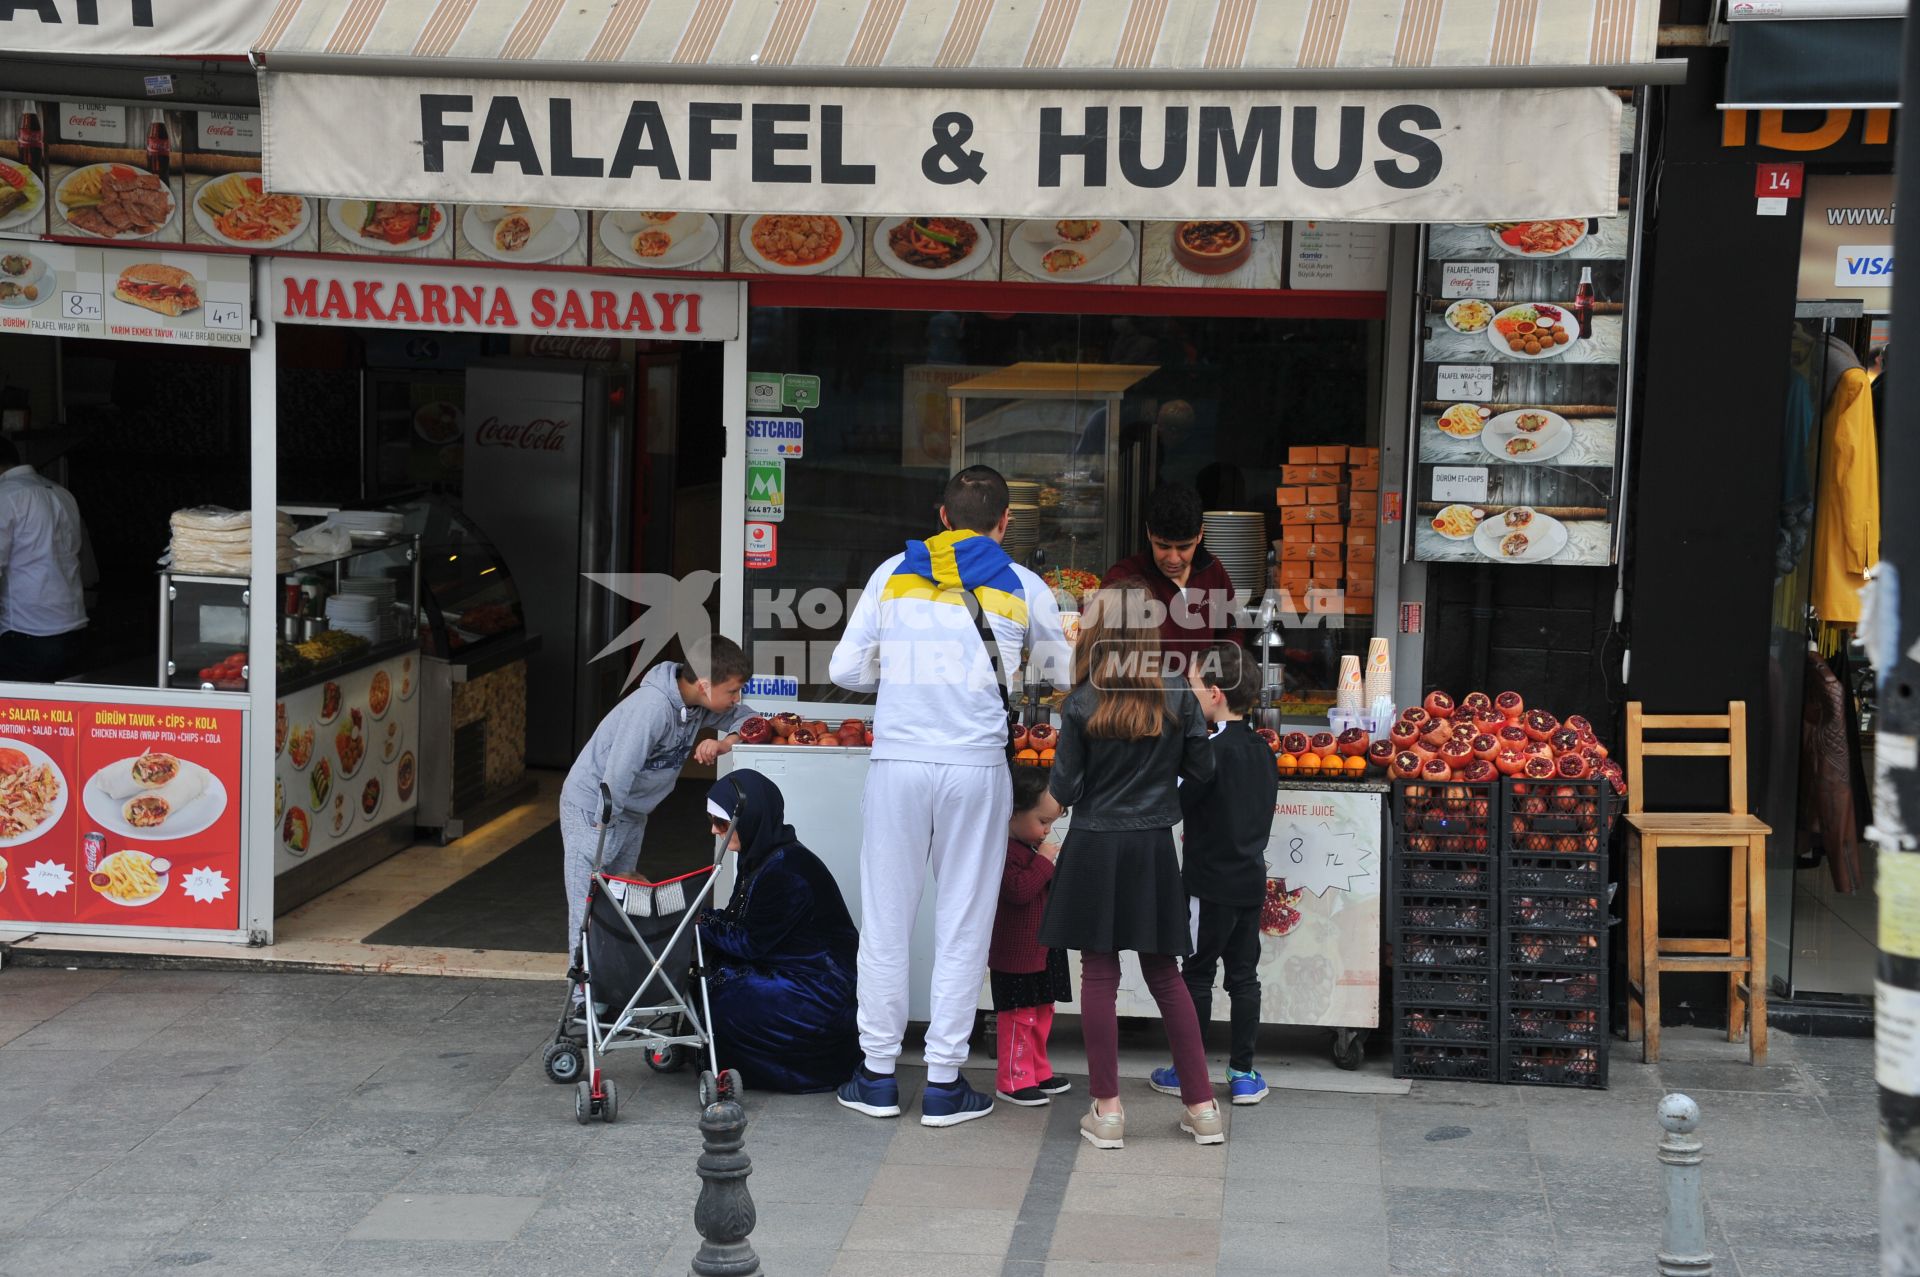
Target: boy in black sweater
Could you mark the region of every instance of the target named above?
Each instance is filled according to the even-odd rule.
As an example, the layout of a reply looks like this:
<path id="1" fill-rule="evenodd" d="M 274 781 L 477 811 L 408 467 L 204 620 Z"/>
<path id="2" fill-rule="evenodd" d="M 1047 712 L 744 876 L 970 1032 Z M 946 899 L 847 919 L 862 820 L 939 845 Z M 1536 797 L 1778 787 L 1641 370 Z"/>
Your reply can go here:
<path id="1" fill-rule="evenodd" d="M 1257 1104 L 1267 1095 L 1267 1086 L 1252 1064 L 1261 1009 L 1259 920 L 1267 881 L 1266 851 L 1277 797 L 1277 771 L 1272 750 L 1246 719 L 1257 699 L 1257 673 L 1242 647 L 1220 643 L 1198 656 L 1188 676 L 1213 731 L 1214 779 L 1200 784 L 1182 784 L 1180 795 L 1184 824 L 1183 881 L 1196 913 L 1195 951 L 1181 966 L 1203 1030 L 1210 1016 L 1216 966 L 1225 964 L 1224 984 L 1231 1003 L 1230 1096 L 1235 1105 Z M 1158 1091 L 1179 1094 L 1179 1079 L 1173 1066 L 1153 1072 L 1150 1084 Z"/>

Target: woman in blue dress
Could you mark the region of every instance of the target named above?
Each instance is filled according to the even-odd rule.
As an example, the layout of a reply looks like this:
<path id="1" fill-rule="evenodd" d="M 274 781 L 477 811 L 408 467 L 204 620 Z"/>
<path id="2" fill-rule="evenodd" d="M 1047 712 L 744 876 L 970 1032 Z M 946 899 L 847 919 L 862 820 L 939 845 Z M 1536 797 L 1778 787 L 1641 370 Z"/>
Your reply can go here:
<path id="1" fill-rule="evenodd" d="M 860 1056 L 857 1036 L 855 982 L 858 935 L 833 875 L 784 822 L 784 798 L 774 782 L 754 770 L 740 769 L 714 784 L 707 803 L 716 836 L 732 831 L 729 847 L 737 853 L 737 879 L 728 908 L 703 914 L 699 923 L 707 954 L 711 1022 L 721 1066 L 738 1069 L 747 1088 L 792 1092 L 833 1090 L 850 1074 Z"/>

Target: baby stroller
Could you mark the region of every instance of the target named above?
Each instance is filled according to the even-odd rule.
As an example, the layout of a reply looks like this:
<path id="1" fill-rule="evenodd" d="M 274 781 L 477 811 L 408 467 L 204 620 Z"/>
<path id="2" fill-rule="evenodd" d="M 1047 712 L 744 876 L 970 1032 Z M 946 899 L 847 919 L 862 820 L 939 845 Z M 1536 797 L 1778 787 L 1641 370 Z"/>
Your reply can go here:
<path id="1" fill-rule="evenodd" d="M 606 833 L 614 818 L 611 791 L 600 785 L 599 836 L 582 927 L 574 952 L 577 962 L 568 973 L 573 988 L 554 1037 L 542 1055 L 547 1074 L 554 1083 L 575 1085 L 575 1117 L 583 1126 L 596 1117 L 610 1123 L 618 1116 L 618 1092 L 613 1078 L 604 1075 L 599 1058 L 610 1051 L 640 1048 L 650 1068 L 663 1073 L 682 1070 L 697 1051 L 705 1050 L 707 1068 L 700 1075 L 700 1103 L 705 1107 L 724 1097 L 737 1097 L 743 1090 L 737 1070 L 720 1071 L 710 1026 L 703 951 L 695 919 L 711 897 L 727 839 L 716 837 L 713 864 L 659 882 L 639 874 L 617 875 L 602 871 Z M 694 1008 L 689 981 L 698 982 L 699 1010 Z"/>

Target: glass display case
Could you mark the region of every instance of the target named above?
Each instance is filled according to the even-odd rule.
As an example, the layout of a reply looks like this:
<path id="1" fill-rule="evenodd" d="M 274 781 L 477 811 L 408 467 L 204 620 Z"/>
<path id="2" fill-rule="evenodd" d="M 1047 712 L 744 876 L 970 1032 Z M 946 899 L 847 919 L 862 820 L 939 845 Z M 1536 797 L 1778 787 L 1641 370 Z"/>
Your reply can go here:
<path id="1" fill-rule="evenodd" d="M 952 472 L 974 465 L 989 465 L 1008 478 L 1012 512 L 1004 545 L 1015 561 L 1034 569 L 1071 568 L 1098 574 L 1123 556 L 1141 534 L 1137 523 L 1144 496 L 1154 481 L 1156 453 L 1154 424 L 1129 425 L 1123 412 L 1128 391 L 1158 370 L 1154 365 L 1019 362 L 949 386 Z"/>
<path id="2" fill-rule="evenodd" d="M 316 678 L 414 647 L 420 628 L 419 547 L 412 536 L 363 541 L 345 555 L 307 562 L 278 576 L 279 596 L 271 603 L 277 619 L 276 682 L 281 693 Z M 248 577 L 175 573 L 159 572 L 159 621 L 158 686 L 184 689 L 246 691 L 251 674 L 247 652 L 252 593 Z"/>
<path id="3" fill-rule="evenodd" d="M 427 654 L 444 659 L 468 659 L 480 645 L 507 636 L 525 636 L 526 624 L 521 595 L 504 559 L 483 531 L 447 497 L 430 493 L 395 502 L 390 507 L 402 513 L 407 532 L 419 538 L 422 558 L 422 589 L 421 642 Z"/>

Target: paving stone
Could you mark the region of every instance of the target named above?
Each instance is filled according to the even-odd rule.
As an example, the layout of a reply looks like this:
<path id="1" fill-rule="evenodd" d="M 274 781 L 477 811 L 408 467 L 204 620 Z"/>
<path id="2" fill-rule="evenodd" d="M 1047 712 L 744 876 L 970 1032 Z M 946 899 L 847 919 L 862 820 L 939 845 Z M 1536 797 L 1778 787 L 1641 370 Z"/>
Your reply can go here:
<path id="1" fill-rule="evenodd" d="M 786 1203 L 760 1203 L 756 1201 L 757 1223 L 751 1238 L 755 1249 L 813 1252 L 817 1251 L 836 1252 L 848 1235 L 860 1208 L 852 1205 L 829 1205 Z M 686 1218 L 693 1218 L 690 1205 Z"/>
<path id="2" fill-rule="evenodd" d="M 925 1166 L 902 1172 L 875 1175 L 864 1204 L 875 1206 L 909 1206 L 932 1207 L 950 1205 L 958 1207 L 1018 1211 L 1027 1195 L 1031 1174 L 1024 1165 L 999 1168 L 952 1166 Z"/>
<path id="3" fill-rule="evenodd" d="M 1301 1146 L 1277 1150 L 1234 1141 L 1228 1144 L 1228 1169 L 1226 1173 L 1230 1193 L 1240 1184 L 1307 1176 L 1315 1182 L 1369 1189 L 1377 1194 L 1384 1182 L 1383 1160 L 1378 1149 L 1368 1149 L 1357 1146 Z"/>
<path id="4" fill-rule="evenodd" d="M 1095 1263 L 1080 1261 L 1053 1261 L 1034 1269 L 1033 1277 L 1215 1277 L 1220 1270 L 1214 1264 L 1157 1264 Z M 1272 1269 L 1261 1269 L 1262 1277 L 1269 1277 Z M 1029 1277 L 1023 1273 L 1015 1277 Z"/>
<path id="5" fill-rule="evenodd" d="M 0 1193 L 0 1238 L 13 1235 L 41 1212 L 66 1195 L 65 1187 L 47 1187 L 35 1186 L 32 1180 L 14 1180 L 4 1193 Z M 11 1180 L 16 1173 L 9 1163 L 6 1173 Z"/>
<path id="6" fill-rule="evenodd" d="M 1543 1193 L 1537 1189 L 1530 1192 L 1505 1192 L 1476 1188 L 1407 1187 L 1390 1185 L 1386 1190 L 1388 1222 L 1392 1229 L 1416 1232 L 1435 1230 L 1462 1230 L 1496 1234 L 1528 1233 L 1543 1238 L 1547 1235 L 1548 1217 Z"/>
<path id="7" fill-rule="evenodd" d="M 841 1251 L 830 1271 L 831 1277 L 1001 1277 L 1004 1262 L 997 1256 L 948 1253 L 899 1254 L 886 1252 Z"/>
<path id="8" fill-rule="evenodd" d="M 501 1196 L 478 1194 L 424 1194 L 398 1190 L 382 1199 L 346 1234 L 349 1241 L 431 1241 L 464 1242 L 504 1241 L 510 1239 L 542 1204 L 538 1196 Z"/>
<path id="9" fill-rule="evenodd" d="M 1336 1218 L 1359 1225 L 1385 1229 L 1385 1190 L 1377 1183 L 1369 1184 L 1332 1182 L 1315 1177 L 1310 1168 L 1302 1168 L 1296 1178 L 1273 1178 L 1235 1174 L 1226 1181 L 1221 1211 L 1224 1219 L 1250 1218 L 1284 1222 L 1290 1225 L 1310 1225 Z"/>
<path id="10" fill-rule="evenodd" d="M 1745 1046 L 1740 1044 L 1741 1059 L 1675 1061 L 1663 1058 L 1657 1067 L 1661 1085 L 1670 1091 L 1680 1091 L 1690 1095 L 1700 1092 L 1739 1092 L 1793 1094 L 1810 1094 L 1813 1090 L 1806 1075 L 1797 1067 L 1773 1063 L 1757 1066 L 1747 1063 L 1744 1058 Z"/>
<path id="11" fill-rule="evenodd" d="M 1418 1112 L 1401 1113 L 1391 1109 L 1381 1115 L 1379 1127 L 1379 1144 L 1390 1160 L 1403 1153 L 1431 1150 L 1451 1155 L 1487 1154 L 1525 1159 L 1531 1153 L 1528 1120 L 1523 1116 L 1488 1113 L 1475 1114 L 1438 1112 L 1428 1107 Z"/>
<path id="12" fill-rule="evenodd" d="M 353 1191 L 242 1189 L 207 1205 L 179 1235 L 198 1243 L 216 1240 L 298 1242 L 310 1250 L 321 1242 L 320 1254 L 338 1242 L 381 1200 L 377 1193 Z"/>
<path id="13" fill-rule="evenodd" d="M 1507 1192 L 1538 1191 L 1540 1179 L 1531 1156 L 1524 1151 L 1505 1154 L 1472 1151 L 1456 1154 L 1442 1147 L 1421 1146 L 1416 1149 L 1386 1150 L 1381 1156 L 1383 1178 L 1386 1185 L 1409 1187 L 1441 1187 L 1470 1185 Z"/>
<path id="14" fill-rule="evenodd" d="M 180 1273 L 196 1277 L 298 1277 L 323 1272 L 321 1257 L 337 1243 L 331 1237 L 321 1246 L 261 1240 L 201 1239 L 186 1241 L 177 1238 L 157 1246 L 140 1272 L 143 1277 L 179 1277 Z"/>
<path id="15" fill-rule="evenodd" d="M 1543 1237 L 1489 1237 L 1485 1233 L 1424 1228 L 1393 1227 L 1389 1231 L 1389 1272 L 1396 1277 L 1558 1277 L 1562 1272 L 1554 1246 Z M 1564 1277 L 1588 1277 L 1584 1271 L 1566 1273 Z"/>
<path id="16" fill-rule="evenodd" d="M 1142 1218 L 1218 1220 L 1221 1216 L 1223 1181 L 1217 1177 L 1158 1176 L 1148 1177 L 1078 1170 L 1069 1176 L 1061 1208 L 1063 1212 L 1128 1216 Z"/>
<path id="17" fill-rule="evenodd" d="M 1262 1220 L 1230 1217 L 1221 1223 L 1218 1266 L 1221 1271 L 1259 1272 L 1269 1274 L 1297 1271 L 1318 1274 L 1364 1274 L 1375 1277 L 1386 1272 L 1388 1253 L 1386 1229 L 1383 1224 L 1353 1219 L 1332 1212 L 1309 1221 L 1279 1223 Z"/>
<path id="18" fill-rule="evenodd" d="M 1290 1108 L 1282 1102 L 1281 1093 L 1274 1093 L 1259 1106 L 1228 1106 L 1233 1125 L 1231 1140 L 1237 1144 L 1265 1145 L 1271 1143 L 1320 1146 L 1354 1145 L 1371 1149 L 1377 1147 L 1381 1138 L 1380 1118 L 1372 1109 L 1354 1110 L 1341 1107 L 1319 1108 Z"/>
<path id="19" fill-rule="evenodd" d="M 478 1155 L 446 1156 L 438 1152 L 416 1160 L 418 1164 L 398 1187 L 408 1193 L 449 1193 L 539 1197 L 553 1189 L 579 1159 L 576 1153 L 548 1154 L 522 1147 L 506 1155 Z"/>
<path id="20" fill-rule="evenodd" d="M 95 1192 L 85 1187 L 55 1200 L 18 1229 L 22 1237 L 67 1238 L 82 1240 L 122 1240 L 153 1239 L 171 1236 L 186 1227 L 204 1206 L 205 1198 L 195 1194 L 159 1192 Z"/>
<path id="21" fill-rule="evenodd" d="M 1119 1262 L 1173 1265 L 1213 1264 L 1219 1252 L 1221 1224 L 1216 1220 L 1169 1220 L 1062 1212 L 1057 1220 L 1048 1259 L 1052 1261 Z"/>
<path id="22" fill-rule="evenodd" d="M 530 1243 L 556 1242 L 566 1244 L 594 1239 L 608 1245 L 632 1246 L 640 1253 L 668 1248 L 682 1233 L 689 1230 L 698 1184 L 689 1188 L 683 1197 L 631 1194 L 608 1199 L 585 1199 L 557 1192 L 549 1194 L 536 1212 L 521 1226 L 514 1241 Z"/>
<path id="23" fill-rule="evenodd" d="M 843 1250 L 923 1253 L 1005 1255 L 1018 1213 L 1010 1210 L 956 1209 L 918 1207 L 864 1206 L 859 1209 L 843 1243 Z"/>
<path id="24" fill-rule="evenodd" d="M 1736 1248 L 1733 1257 L 1743 1277 L 1803 1277 L 1816 1272 L 1822 1277 L 1881 1277 L 1882 1271 L 1876 1244 L 1842 1252 L 1823 1252 L 1814 1257 L 1803 1249 L 1776 1250 Z"/>
<path id="25" fill-rule="evenodd" d="M 152 1239 L 100 1239 L 34 1237 L 8 1240 L 0 1249 L 0 1277 L 46 1277 L 50 1274 L 83 1273 L 90 1277 L 121 1277 L 139 1272 L 158 1243 Z"/>
<path id="26" fill-rule="evenodd" d="M 1011 1114 L 1003 1114 L 1004 1106 L 986 1118 L 947 1128 L 930 1128 L 920 1125 L 917 1118 L 907 1118 L 894 1125 L 894 1133 L 886 1148 L 885 1162 L 895 1165 L 945 1165 L 991 1167 L 1030 1163 L 1045 1131 L 1043 1111 L 1020 1110 Z M 858 1123 L 875 1121 L 848 1112 L 847 1119 Z"/>
<path id="27" fill-rule="evenodd" d="M 414 1242 L 375 1240 L 348 1240 L 335 1247 L 323 1260 L 327 1272 L 350 1273 L 357 1277 L 435 1277 L 441 1273 L 451 1277 L 469 1277 L 473 1272 L 485 1272 L 497 1247 L 496 1243 Z"/>

